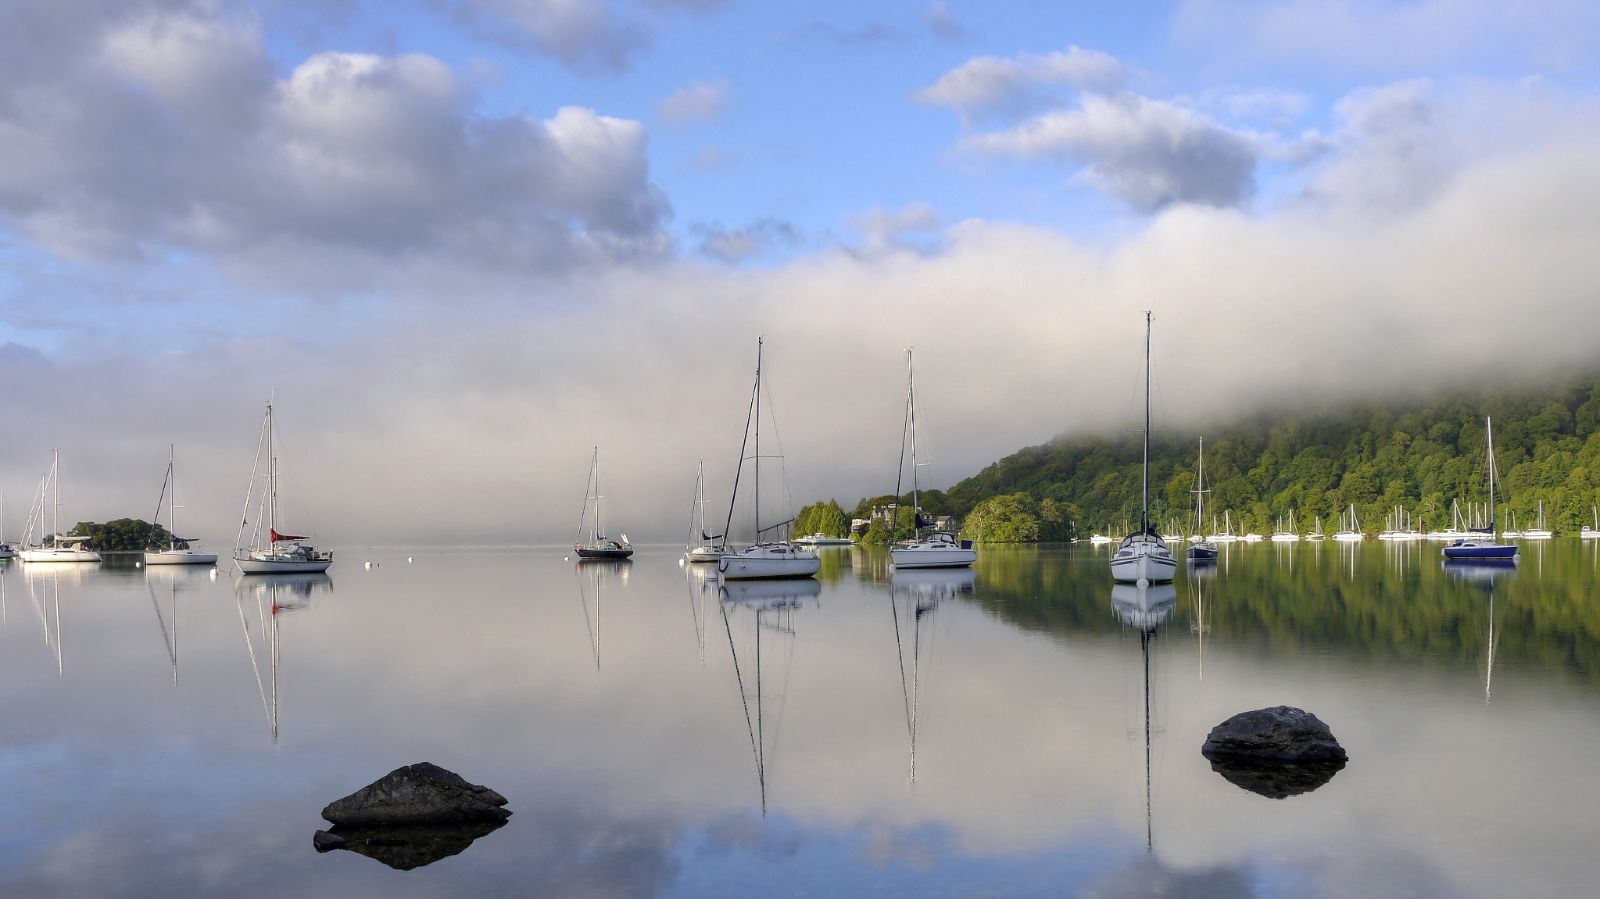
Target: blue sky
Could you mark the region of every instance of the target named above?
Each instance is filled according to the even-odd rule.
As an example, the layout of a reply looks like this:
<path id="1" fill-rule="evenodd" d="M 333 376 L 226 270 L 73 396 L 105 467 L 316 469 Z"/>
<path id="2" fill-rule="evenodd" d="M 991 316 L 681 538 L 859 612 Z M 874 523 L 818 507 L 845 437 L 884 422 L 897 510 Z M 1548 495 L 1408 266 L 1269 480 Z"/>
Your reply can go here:
<path id="1" fill-rule="evenodd" d="M 463 492 L 496 509 L 450 527 L 483 539 L 532 528 L 527 506 L 580 490 L 589 445 L 628 445 L 614 464 L 651 521 L 679 505 L 656 486 L 733 439 L 754 335 L 768 334 L 774 387 L 795 384 L 784 424 L 796 496 L 876 494 L 893 454 L 901 348 L 919 346 L 940 482 L 954 481 L 1012 449 L 1062 432 L 1120 428 L 1134 412 L 1123 390 L 1143 308 L 1156 309 L 1163 377 L 1209 388 L 1172 404 L 1187 423 L 1272 405 L 1577 364 L 1593 358 L 1596 213 L 1600 10 L 1579 1 L 1513 8 L 1486 0 L 1196 0 L 1143 4 L 934 3 L 773 5 L 727 0 L 263 0 L 23 0 L 0 11 L 0 371 L 24 436 L 0 451 L 0 489 L 22 495 L 53 445 L 68 449 L 95 515 L 140 495 L 134 446 L 192 443 L 197 486 L 220 494 L 266 394 L 283 396 L 286 425 L 302 418 L 315 464 L 336 456 L 329 517 L 355 531 L 385 518 L 370 503 L 424 485 L 409 505 L 457 515 Z M 694 429 L 661 415 L 685 399 L 707 419 Z M 463 446 L 481 460 L 454 486 L 432 474 L 459 466 Z M 183 401 L 148 402 L 179 384 Z"/>

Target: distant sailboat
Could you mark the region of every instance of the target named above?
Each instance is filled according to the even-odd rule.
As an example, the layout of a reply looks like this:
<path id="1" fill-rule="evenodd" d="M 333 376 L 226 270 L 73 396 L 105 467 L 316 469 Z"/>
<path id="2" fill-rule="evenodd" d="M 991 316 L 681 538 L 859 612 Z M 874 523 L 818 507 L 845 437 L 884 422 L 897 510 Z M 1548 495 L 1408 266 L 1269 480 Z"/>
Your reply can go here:
<path id="1" fill-rule="evenodd" d="M 721 543 L 722 535 L 711 535 L 706 531 L 705 509 L 708 502 L 705 497 L 705 486 L 703 458 L 699 464 L 695 490 L 695 497 L 690 523 L 690 538 L 684 555 L 690 563 L 716 562 L 726 550 L 725 544 Z"/>
<path id="2" fill-rule="evenodd" d="M 1141 585 L 1172 582 L 1178 564 L 1166 544 L 1159 536 L 1150 522 L 1149 511 L 1150 366 L 1150 341 L 1152 325 L 1152 314 L 1146 311 L 1145 369 L 1145 391 L 1143 441 L 1142 494 L 1140 529 L 1124 538 L 1111 560 L 1111 569 L 1114 580 L 1121 583 L 1137 583 Z"/>
<path id="3" fill-rule="evenodd" d="M 932 521 L 924 516 L 919 504 L 919 487 L 917 470 L 919 466 L 916 427 L 916 392 L 912 349 L 907 348 L 907 376 L 906 425 L 902 434 L 909 432 L 911 455 L 913 534 L 911 538 L 897 543 L 890 551 L 891 562 L 897 568 L 957 568 L 970 566 L 978 557 L 972 541 L 958 539 L 957 535 L 932 528 Z M 897 472 L 896 498 L 899 494 L 905 447 L 903 442 L 901 449 L 902 466 Z"/>
<path id="4" fill-rule="evenodd" d="M 1341 515 L 1340 530 L 1333 535 L 1333 540 L 1341 542 L 1359 542 L 1365 540 L 1365 535 L 1360 526 L 1353 503 L 1348 508 L 1348 521 Z"/>
<path id="5" fill-rule="evenodd" d="M 1196 497 L 1196 505 L 1194 534 L 1200 535 L 1204 527 L 1204 495 L 1210 492 L 1204 485 L 1203 450 L 1203 436 L 1199 440 L 1196 486 L 1192 491 Z M 1186 554 L 1188 559 L 1195 562 L 1210 562 L 1216 560 L 1218 553 L 1216 545 L 1209 541 L 1202 539 L 1187 548 Z"/>
<path id="6" fill-rule="evenodd" d="M 99 552 L 85 548 L 88 537 L 63 535 L 60 530 L 61 515 L 59 450 L 54 450 L 50 471 L 41 483 L 38 497 L 35 503 L 36 516 L 31 514 L 25 542 L 29 542 L 36 524 L 40 535 L 38 544 L 27 546 L 20 554 L 23 561 L 30 563 L 77 563 L 102 561 Z M 44 503 L 47 492 L 51 497 L 51 521 L 48 535 L 44 534 L 46 517 Z"/>
<path id="7" fill-rule="evenodd" d="M 192 548 L 193 540 L 178 536 L 175 511 L 181 507 L 177 502 L 177 483 L 175 473 L 175 445 L 169 445 L 169 463 L 153 523 L 159 523 L 161 506 L 164 499 L 168 507 L 168 530 L 170 537 L 168 548 L 161 550 L 146 550 L 143 555 L 145 565 L 196 564 L 214 564 L 217 560 L 217 554 L 204 552 Z"/>
<path id="8" fill-rule="evenodd" d="M 1305 535 L 1304 539 L 1308 541 L 1320 541 L 1324 539 L 1324 535 L 1322 531 L 1322 527 L 1320 521 L 1320 516 L 1315 516 L 1314 525 L 1312 531 Z"/>
<path id="9" fill-rule="evenodd" d="M 3 493 L 0 493 L 0 560 L 8 560 L 17 556 L 17 551 L 13 545 L 5 541 L 4 534 Z"/>
<path id="10" fill-rule="evenodd" d="M 1445 557 L 1451 559 L 1514 559 L 1517 552 L 1516 545 L 1499 543 L 1494 539 L 1493 524 L 1495 469 L 1492 436 L 1492 420 L 1486 417 L 1486 460 L 1489 498 L 1487 515 L 1488 527 L 1468 538 L 1458 539 L 1443 547 L 1442 552 Z"/>
<path id="11" fill-rule="evenodd" d="M 278 472 L 273 415 L 273 404 L 269 401 L 258 442 L 258 449 L 247 490 L 240 528 L 236 535 L 234 557 L 236 565 L 243 574 L 316 573 L 325 572 L 331 565 L 334 554 L 330 551 L 319 551 L 305 541 L 308 537 L 279 532 Z M 249 526 L 252 505 L 256 506 L 256 522 L 248 543 L 244 543 L 244 529 Z M 259 469 L 264 447 L 267 466 L 264 478 Z M 267 526 L 266 533 L 262 534 L 263 517 Z M 261 491 L 257 495 L 257 484 L 263 481 Z"/>
<path id="12" fill-rule="evenodd" d="M 1538 502 L 1538 527 L 1534 529 L 1525 529 L 1522 534 L 1524 539 L 1535 540 L 1545 540 L 1553 538 L 1553 532 L 1546 528 L 1543 507 L 1543 499 Z"/>
<path id="13" fill-rule="evenodd" d="M 625 534 L 620 534 L 620 540 L 609 538 L 603 529 L 601 498 L 598 476 L 598 446 L 593 451 L 589 476 L 586 486 L 586 493 L 574 545 L 574 551 L 580 560 L 599 559 L 621 560 L 631 557 L 633 550 Z M 589 534 L 589 541 L 584 543 L 584 530 L 592 498 L 594 513 L 593 529 Z"/>
<path id="14" fill-rule="evenodd" d="M 1298 542 L 1301 538 L 1295 527 L 1293 512 L 1288 517 L 1288 525 L 1286 529 L 1281 516 L 1277 527 L 1271 538 L 1272 542 Z"/>
<path id="15" fill-rule="evenodd" d="M 1584 525 L 1581 530 L 1579 535 L 1581 539 L 1600 539 L 1600 506 L 1592 505 L 1593 525 Z"/>
<path id="16" fill-rule="evenodd" d="M 821 567 L 817 554 L 784 541 L 763 541 L 763 534 L 791 524 L 793 518 L 763 527 L 760 517 L 760 476 L 762 460 L 760 445 L 763 338 L 758 338 L 758 351 L 754 384 L 745 433 L 741 441 L 740 461 L 736 471 L 724 534 L 730 534 L 737 497 L 742 464 L 748 457 L 753 461 L 753 515 L 755 527 L 755 543 L 740 550 L 726 552 L 717 561 L 719 575 L 725 580 L 814 577 Z M 754 457 L 745 456 L 746 441 L 752 436 L 753 423 Z"/>

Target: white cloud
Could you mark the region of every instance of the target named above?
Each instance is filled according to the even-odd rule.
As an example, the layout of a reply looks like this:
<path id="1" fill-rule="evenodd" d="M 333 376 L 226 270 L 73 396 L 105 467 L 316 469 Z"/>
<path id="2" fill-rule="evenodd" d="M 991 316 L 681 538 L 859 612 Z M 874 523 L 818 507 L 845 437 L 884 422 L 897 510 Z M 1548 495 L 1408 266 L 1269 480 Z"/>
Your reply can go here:
<path id="1" fill-rule="evenodd" d="M 584 74 L 614 74 L 628 69 L 632 64 L 634 55 L 648 45 L 648 32 L 638 24 L 620 17 L 609 0 L 445 0 L 453 8 L 457 20 L 484 38 L 552 57 L 568 68 Z"/>
<path id="2" fill-rule="evenodd" d="M 1113 96 L 1085 95 L 1079 108 L 1045 112 L 1007 130 L 972 135 L 962 140 L 961 147 L 969 152 L 1027 158 L 1070 159 L 1084 164 L 1083 179 L 1143 211 L 1153 211 L 1175 203 L 1196 203 L 1214 206 L 1235 206 L 1247 200 L 1254 191 L 1253 173 L 1259 151 L 1251 137 L 1210 121 L 1190 110 L 1165 102 L 1127 93 Z"/>
<path id="3" fill-rule="evenodd" d="M 982 56 L 971 59 L 940 77 L 936 82 L 916 95 L 917 101 L 959 110 L 964 117 L 989 113 L 1021 114 L 1057 99 L 1049 90 L 1058 86 L 1081 92 L 1104 92 L 1118 89 L 1130 79 L 1132 71 L 1108 53 L 1075 47 L 1045 55 L 1021 54 L 1015 57 Z"/>
<path id="4" fill-rule="evenodd" d="M 657 110 L 659 117 L 668 124 L 677 125 L 714 120 L 722 114 L 730 100 L 731 90 L 725 81 L 698 82 L 676 90 L 659 102 Z"/>
<path id="5" fill-rule="evenodd" d="M 880 207 L 872 207 L 852 217 L 850 223 L 864 235 L 865 241 L 859 251 L 867 255 L 878 255 L 896 250 L 926 251 L 937 248 L 938 233 L 944 223 L 936 209 L 929 203 L 919 202 L 906 205 L 896 210 L 886 210 Z"/>
<path id="6" fill-rule="evenodd" d="M 159 254 L 177 246 L 244 258 L 275 244 L 300 244 L 357 254 L 442 253 L 536 273 L 607 260 L 658 256 L 668 246 L 662 225 L 670 210 L 649 177 L 644 126 L 579 108 L 560 109 L 550 120 L 475 114 L 469 93 L 448 66 L 428 55 L 316 54 L 274 83 L 254 27 L 187 12 L 85 22 L 85 32 L 100 48 L 15 69 L 0 92 L 0 212 L 41 247 L 78 258 Z"/>

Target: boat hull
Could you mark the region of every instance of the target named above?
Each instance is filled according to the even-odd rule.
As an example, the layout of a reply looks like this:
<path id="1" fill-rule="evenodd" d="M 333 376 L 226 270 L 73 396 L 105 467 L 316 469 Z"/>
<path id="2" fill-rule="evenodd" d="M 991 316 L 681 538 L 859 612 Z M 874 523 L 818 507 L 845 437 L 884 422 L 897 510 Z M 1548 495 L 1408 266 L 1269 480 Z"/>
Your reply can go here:
<path id="1" fill-rule="evenodd" d="M 619 549 L 609 548 L 600 549 L 580 548 L 575 551 L 580 560 L 617 560 L 630 558 L 634 552 L 631 548 L 623 548 Z"/>
<path id="2" fill-rule="evenodd" d="M 970 567 L 978 555 L 975 550 L 956 547 L 925 549 L 906 547 L 891 550 L 890 555 L 892 563 L 896 569 L 930 568 L 955 568 Z"/>
<path id="3" fill-rule="evenodd" d="M 170 550 L 166 551 L 145 551 L 143 561 L 146 566 L 162 565 L 215 564 L 218 558 L 217 554 L 200 552 L 189 550 Z"/>
<path id="4" fill-rule="evenodd" d="M 1448 559 L 1496 559 L 1505 560 L 1515 558 L 1518 548 L 1514 545 L 1485 542 L 1468 542 L 1448 545 L 1442 548 L 1442 555 Z"/>
<path id="5" fill-rule="evenodd" d="M 22 561 L 33 563 L 88 563 L 101 561 L 101 555 L 94 551 L 75 549 L 39 549 L 35 550 L 23 550 L 20 554 Z"/>
<path id="6" fill-rule="evenodd" d="M 1218 557 L 1218 551 L 1214 546 L 1202 545 L 1192 545 L 1187 550 L 1187 558 L 1193 561 L 1215 561 Z"/>
<path id="7" fill-rule="evenodd" d="M 692 563 L 713 563 L 717 561 L 724 555 L 724 551 L 713 547 L 696 547 L 685 550 L 685 558 Z"/>
<path id="8" fill-rule="evenodd" d="M 1170 554 L 1153 551 L 1147 544 L 1139 544 L 1127 550 L 1120 549 L 1111 563 L 1111 571 L 1114 580 L 1119 583 L 1170 583 L 1174 578 L 1178 562 Z"/>
<path id="9" fill-rule="evenodd" d="M 795 550 L 783 550 L 767 547 L 756 547 L 749 550 L 726 554 L 717 561 L 719 576 L 725 580 L 742 580 L 813 577 L 820 569 L 820 559 L 813 553 Z"/>
<path id="10" fill-rule="evenodd" d="M 315 573 L 325 572 L 332 565 L 332 559 L 281 559 L 235 558 L 235 564 L 243 574 L 273 574 L 277 573 L 288 574 Z"/>

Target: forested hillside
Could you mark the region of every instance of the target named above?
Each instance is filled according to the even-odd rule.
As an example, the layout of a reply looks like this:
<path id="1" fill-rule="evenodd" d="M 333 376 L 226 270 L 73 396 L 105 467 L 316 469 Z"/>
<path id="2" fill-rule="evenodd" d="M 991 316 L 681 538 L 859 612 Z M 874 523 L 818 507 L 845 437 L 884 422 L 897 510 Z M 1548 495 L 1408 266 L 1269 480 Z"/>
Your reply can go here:
<path id="1" fill-rule="evenodd" d="M 1325 533 L 1336 529 L 1341 510 L 1354 503 L 1363 531 L 1377 533 L 1391 508 L 1404 505 L 1418 526 L 1433 529 L 1449 526 L 1451 503 L 1486 503 L 1485 416 L 1493 416 L 1497 475 L 1497 526 L 1510 510 L 1520 526 L 1532 526 L 1542 499 L 1548 525 L 1560 533 L 1576 533 L 1600 502 L 1600 375 L 1587 375 L 1532 388 L 1461 391 L 1445 397 L 1388 404 L 1372 403 L 1246 418 L 1191 432 L 1159 431 L 1152 436 L 1152 518 L 1164 530 L 1174 518 L 1184 533 L 1193 529 L 1195 469 L 1200 436 L 1204 436 L 1208 511 L 1231 513 L 1235 533 L 1270 533 L 1279 516 L 1293 516 L 1302 533 L 1320 516 Z M 1096 531 L 1118 534 L 1139 516 L 1140 442 L 1137 432 L 1110 437 L 1061 438 L 1013 453 L 943 492 L 925 491 L 922 506 L 932 514 L 954 514 L 962 519 L 964 536 L 997 543 L 1066 539 Z M 859 502 L 856 517 L 891 497 L 877 497 Z"/>
<path id="2" fill-rule="evenodd" d="M 1186 532 L 1192 528 L 1196 455 L 1203 432 L 1209 510 L 1231 512 L 1235 531 L 1271 532 L 1277 517 L 1293 514 L 1303 531 L 1320 515 L 1325 532 L 1334 530 L 1341 510 L 1354 502 L 1364 531 L 1380 531 L 1387 509 L 1403 504 L 1425 528 L 1448 526 L 1451 502 L 1486 502 L 1484 416 L 1494 417 L 1498 511 L 1513 510 L 1520 525 L 1531 526 L 1542 499 L 1548 524 L 1559 532 L 1576 533 L 1600 498 L 1600 376 L 1590 375 L 1534 389 L 1464 392 L 1432 401 L 1389 406 L 1370 404 L 1297 415 L 1274 415 L 1233 422 L 1194 432 L 1158 432 L 1152 437 L 1152 519 L 1162 527 L 1175 517 Z M 1014 520 L 1045 501 L 1068 510 L 1069 532 L 1121 531 L 1124 521 L 1137 521 L 1140 489 L 1140 441 L 1137 433 L 1114 438 L 1061 438 L 1011 454 L 951 488 L 944 499 L 967 521 L 968 535 L 984 539 L 1009 539 L 984 531 L 983 520 L 998 505 L 1011 510 L 1010 539 L 1030 539 Z"/>

